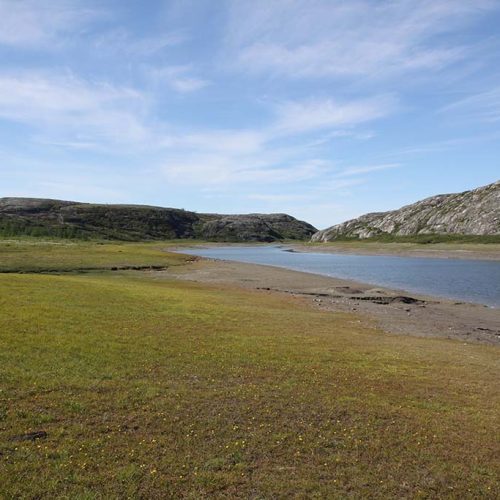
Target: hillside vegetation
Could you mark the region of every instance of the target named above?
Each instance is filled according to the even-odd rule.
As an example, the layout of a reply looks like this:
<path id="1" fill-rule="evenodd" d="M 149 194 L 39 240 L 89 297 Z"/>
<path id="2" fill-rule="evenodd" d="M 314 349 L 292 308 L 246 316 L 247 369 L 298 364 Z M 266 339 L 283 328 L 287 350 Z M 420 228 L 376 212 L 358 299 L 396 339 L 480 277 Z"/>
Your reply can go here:
<path id="1" fill-rule="evenodd" d="M 317 232 L 312 237 L 312 242 L 321 242 L 350 239 L 376 239 L 383 241 L 410 241 L 426 243 L 462 240 L 466 237 L 475 238 L 477 242 L 500 242 L 500 181 L 487 186 L 463 193 L 434 196 L 391 212 L 371 213 Z"/>
<path id="2" fill-rule="evenodd" d="M 38 244 L 33 240 L 0 243 L 3 270 L 27 269 L 65 266 L 66 274 L 0 274 L 0 497 L 10 498 L 381 498 L 499 498 L 500 411 L 498 347 L 389 335 L 361 324 L 355 316 L 318 311 L 291 296 L 175 281 L 160 272 L 112 271 L 102 269 L 123 264 L 172 266 L 190 258 L 162 251 L 168 244 L 109 244 L 57 242 Z M 82 264 L 99 270 L 72 275 Z"/>
<path id="3" fill-rule="evenodd" d="M 286 239 L 304 240 L 309 239 L 316 229 L 309 224 L 285 214 L 258 214 L 236 215 L 200 214 L 179 209 L 131 205 L 107 205 L 89 204 L 57 200 L 22 198 L 0 198 L 0 236 L 18 236 L 23 235 L 86 239 L 113 239 L 129 241 L 181 239 L 199 239 L 215 241 L 259 241 L 268 242 Z"/>

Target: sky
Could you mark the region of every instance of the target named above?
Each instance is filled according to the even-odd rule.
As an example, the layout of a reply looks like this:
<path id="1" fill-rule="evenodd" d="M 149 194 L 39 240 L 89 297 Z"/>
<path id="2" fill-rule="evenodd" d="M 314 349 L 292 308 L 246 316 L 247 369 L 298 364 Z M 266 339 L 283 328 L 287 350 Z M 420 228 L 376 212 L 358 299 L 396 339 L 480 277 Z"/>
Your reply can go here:
<path id="1" fill-rule="evenodd" d="M 434 194 L 465 191 L 500 179 L 500 0 L 147 0 L 0 0 L 0 196 L 44 197 L 88 202 L 145 204 L 219 213 L 284 212 L 323 228 L 369 212 L 391 210 Z"/>

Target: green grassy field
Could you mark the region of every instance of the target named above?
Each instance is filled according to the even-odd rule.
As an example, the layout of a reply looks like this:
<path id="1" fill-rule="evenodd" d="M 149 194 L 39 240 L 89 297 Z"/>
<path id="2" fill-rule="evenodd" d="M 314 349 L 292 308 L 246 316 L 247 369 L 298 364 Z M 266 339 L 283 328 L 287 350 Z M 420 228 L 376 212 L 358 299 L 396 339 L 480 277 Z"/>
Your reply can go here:
<path id="1" fill-rule="evenodd" d="M 186 257 L 164 252 L 164 248 L 193 244 L 188 240 L 147 243 L 93 242 L 30 238 L 21 239 L 0 239 L 0 272 L 75 272 L 85 270 L 118 270 L 129 267 L 161 267 L 185 263 Z"/>
<path id="2" fill-rule="evenodd" d="M 390 335 L 362 326 L 355 316 L 316 311 L 300 300 L 267 293 L 192 284 L 167 279 L 155 273 L 133 271 L 102 271 L 77 275 L 0 274 L 0 498 L 348 498 L 499 498 L 500 440 L 499 350 L 495 347 Z M 180 265 L 184 257 L 161 252 L 162 245 L 105 245 L 85 244 L 48 250 L 27 240 L 9 254 L 1 244 L 0 263 L 4 269 L 60 268 L 107 267 L 134 261 L 134 265 Z M 47 432 L 46 438 L 29 441 L 21 438 L 34 430 Z"/>

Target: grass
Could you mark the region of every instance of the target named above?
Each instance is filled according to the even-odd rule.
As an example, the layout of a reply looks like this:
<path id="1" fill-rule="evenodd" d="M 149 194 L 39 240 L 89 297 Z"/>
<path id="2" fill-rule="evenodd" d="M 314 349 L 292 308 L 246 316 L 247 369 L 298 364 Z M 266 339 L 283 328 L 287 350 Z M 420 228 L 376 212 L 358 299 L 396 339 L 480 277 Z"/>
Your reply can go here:
<path id="1" fill-rule="evenodd" d="M 355 316 L 314 311 L 300 300 L 267 293 L 173 281 L 154 273 L 127 272 L 54 275 L 30 274 L 0 274 L 0 498 L 346 498 L 499 498 L 500 367 L 496 347 L 389 335 L 362 326 Z M 25 442 L 14 438 L 43 429 L 47 438 Z M 144 245 L 144 262 L 158 258 L 152 245 Z M 140 245 L 131 245 L 125 254 L 139 262 Z M 26 260 L 46 251 L 27 244 Z M 86 259 L 95 251 L 80 247 Z M 111 249 L 104 260 L 107 266 L 113 260 Z"/>
<path id="2" fill-rule="evenodd" d="M 189 240 L 147 243 L 96 242 L 84 241 L 71 241 L 60 239 L 43 239 L 26 237 L 13 239 L 0 239 L 0 272 L 65 272 L 89 270 L 107 270 L 134 267 L 165 267 L 185 263 L 187 257 L 163 251 L 168 247 L 193 244 Z"/>
<path id="3" fill-rule="evenodd" d="M 429 251 L 434 252 L 473 252 L 478 254 L 498 252 L 500 256 L 500 242 L 496 242 L 492 240 L 488 243 L 484 242 L 479 242 L 456 240 L 449 240 L 445 242 L 439 242 L 427 243 L 408 240 L 379 240 L 373 239 L 355 240 L 351 239 L 328 242 L 301 243 L 301 244 L 312 249 L 316 248 L 327 247 L 342 249 L 352 251 L 360 250 L 363 251 L 372 251 L 376 253 L 383 253 L 385 252 L 394 253 L 410 251 L 419 252 L 425 252 Z"/>

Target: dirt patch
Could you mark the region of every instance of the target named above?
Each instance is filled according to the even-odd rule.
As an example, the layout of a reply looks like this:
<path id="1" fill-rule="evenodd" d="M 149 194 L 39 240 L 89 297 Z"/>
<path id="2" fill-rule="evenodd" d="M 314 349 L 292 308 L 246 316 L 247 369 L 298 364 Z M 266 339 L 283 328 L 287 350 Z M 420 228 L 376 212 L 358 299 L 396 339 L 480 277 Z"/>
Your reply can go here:
<path id="1" fill-rule="evenodd" d="M 13 436 L 10 441 L 20 441 L 18 442 L 27 441 L 35 441 L 41 439 L 46 439 L 48 435 L 47 436 L 47 432 L 43 431 L 35 431 L 37 432 L 32 432 L 20 435 Z"/>

